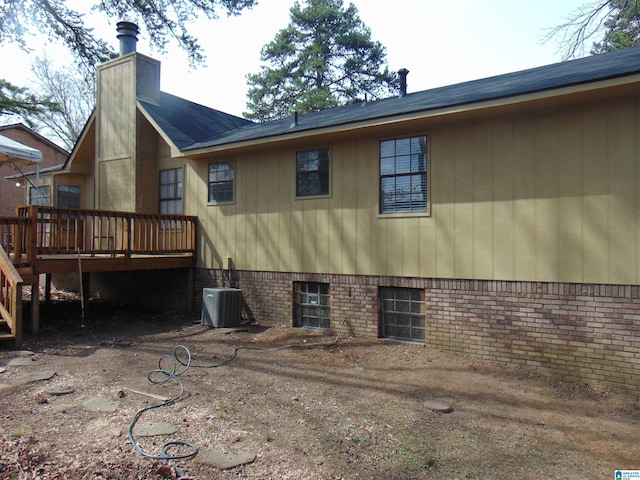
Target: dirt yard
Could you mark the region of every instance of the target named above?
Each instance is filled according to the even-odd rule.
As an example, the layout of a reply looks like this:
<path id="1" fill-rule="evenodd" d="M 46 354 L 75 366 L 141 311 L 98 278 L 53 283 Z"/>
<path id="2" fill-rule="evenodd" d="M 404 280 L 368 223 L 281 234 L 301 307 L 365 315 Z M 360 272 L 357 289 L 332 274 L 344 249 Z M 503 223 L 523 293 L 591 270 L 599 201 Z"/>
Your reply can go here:
<path id="1" fill-rule="evenodd" d="M 499 479 L 613 479 L 615 469 L 640 470 L 640 407 L 631 399 L 545 376 L 442 352 L 417 344 L 351 338 L 347 328 L 338 337 L 296 328 L 251 326 L 241 332 L 200 326 L 197 318 L 135 310 L 107 304 L 92 304 L 83 328 L 78 301 L 42 305 L 42 332 L 38 337 L 26 336 L 23 355 L 0 350 L 0 458 L 0 479 L 233 479 Z M 178 377 L 184 385 L 184 395 L 169 406 L 141 411 L 179 394 L 178 381 L 155 372 L 167 382 L 153 385 L 147 378 L 153 369 L 172 370 L 171 355 L 177 350 L 179 371 L 187 360 L 187 351 L 178 345 L 187 347 L 192 356 L 190 367 Z M 188 441 L 198 449 L 197 457 L 172 462 L 150 458 L 134 448 L 127 433 L 131 425 L 140 450 L 151 456 L 162 456 L 162 445 L 168 441 Z M 150 425 L 170 425 L 175 434 L 142 436 Z M 194 451 L 184 446 L 168 446 L 169 455 L 188 455 Z M 431 410 L 433 401 L 453 409 L 448 413 Z M 96 399 L 106 403 L 107 407 L 90 409 Z"/>

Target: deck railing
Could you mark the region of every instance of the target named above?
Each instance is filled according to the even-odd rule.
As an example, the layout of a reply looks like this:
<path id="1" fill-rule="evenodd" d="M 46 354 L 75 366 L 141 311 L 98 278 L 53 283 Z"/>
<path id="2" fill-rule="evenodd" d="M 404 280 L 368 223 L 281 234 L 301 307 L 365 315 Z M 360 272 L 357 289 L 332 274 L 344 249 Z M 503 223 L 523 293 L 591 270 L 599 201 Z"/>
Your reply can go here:
<path id="1" fill-rule="evenodd" d="M 31 242 L 27 240 L 30 222 L 29 218 L 4 217 L 0 217 L 0 244 L 4 249 L 7 255 L 12 259 L 12 263 L 19 266 L 28 262 L 30 255 Z"/>
<path id="2" fill-rule="evenodd" d="M 23 282 L 12 263 L 4 248 L 0 246 L 0 317 L 5 325 L 7 325 L 14 340 L 16 348 L 20 346 L 21 341 L 22 319 L 22 288 Z M 8 334 L 2 333 L 0 337 L 4 337 Z"/>
<path id="3" fill-rule="evenodd" d="M 108 254 L 112 256 L 130 256 L 136 254 L 156 255 L 186 253 L 194 254 L 196 233 L 197 217 L 178 215 L 155 215 L 124 212 L 62 208 L 42 206 L 18 207 L 18 218 L 8 219 L 0 217 L 0 232 L 10 240 L 8 250 L 16 263 L 22 257 L 26 257 L 29 264 L 38 255 L 71 254 Z"/>

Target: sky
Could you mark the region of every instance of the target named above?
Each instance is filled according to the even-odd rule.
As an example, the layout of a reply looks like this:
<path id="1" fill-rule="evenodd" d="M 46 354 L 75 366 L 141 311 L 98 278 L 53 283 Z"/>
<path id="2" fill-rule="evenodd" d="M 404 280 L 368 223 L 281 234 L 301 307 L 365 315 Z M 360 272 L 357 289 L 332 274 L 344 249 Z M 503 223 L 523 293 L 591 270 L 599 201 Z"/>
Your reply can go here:
<path id="1" fill-rule="evenodd" d="M 415 0 L 352 0 L 364 24 L 370 28 L 372 40 L 381 42 L 386 48 L 388 68 L 394 72 L 404 67 L 410 71 L 407 79 L 408 93 L 560 62 L 561 56 L 557 41 L 542 42 L 548 30 L 562 23 L 589 0 L 459 0 L 455 1 Z M 186 54 L 175 46 L 166 55 L 151 50 L 143 30 L 136 50 L 161 61 L 161 90 L 240 117 L 246 109 L 246 74 L 260 72 L 260 49 L 289 24 L 289 11 L 295 0 L 259 0 L 259 5 L 237 17 L 227 17 L 223 12 L 218 20 L 199 20 L 192 25 L 192 32 L 200 41 L 207 57 L 207 65 L 194 70 L 189 68 Z M 35 36 L 31 43 L 36 48 L 29 54 L 12 45 L 0 47 L 0 77 L 20 86 L 28 86 L 33 80 L 31 62 L 35 56 L 46 54 L 59 68 L 73 67 L 73 60 L 62 48 Z M 85 20 L 118 50 L 115 27 L 116 21 L 88 13 Z M 87 6 L 87 0 L 67 0 L 70 5 Z"/>

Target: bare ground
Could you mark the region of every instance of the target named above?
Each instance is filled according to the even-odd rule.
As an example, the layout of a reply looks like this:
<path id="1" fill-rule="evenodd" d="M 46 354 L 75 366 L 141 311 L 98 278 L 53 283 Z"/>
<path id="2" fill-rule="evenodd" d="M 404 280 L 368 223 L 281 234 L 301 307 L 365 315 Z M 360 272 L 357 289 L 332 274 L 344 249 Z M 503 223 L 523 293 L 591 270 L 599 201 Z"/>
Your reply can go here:
<path id="1" fill-rule="evenodd" d="M 640 407 L 633 399 L 547 376 L 438 351 L 423 345 L 352 338 L 347 329 L 337 337 L 310 330 L 252 325 L 242 332 L 201 327 L 196 318 L 170 313 L 160 314 L 107 304 L 94 304 L 83 329 L 77 300 L 43 305 L 41 335 L 25 337 L 24 348 L 34 352 L 30 366 L 7 367 L 0 375 L 0 479 L 154 479 L 171 478 L 214 479 L 240 478 L 263 479 L 580 479 L 613 478 L 615 469 L 640 469 Z M 135 437 L 143 451 L 153 456 L 161 456 L 161 445 L 168 440 L 190 441 L 199 451 L 246 452 L 256 455 L 254 462 L 224 470 L 201 462 L 201 456 L 172 463 L 146 457 L 134 448 L 126 433 L 137 411 L 163 402 L 135 391 L 171 398 L 178 394 L 177 382 L 171 380 L 162 385 L 151 384 L 146 375 L 159 366 L 161 355 L 173 354 L 177 344 L 189 348 L 193 364 L 180 376 L 186 393 L 174 404 L 144 412 L 138 421 L 170 422 L 178 431 L 170 437 Z M 83 403 L 96 396 L 119 402 L 116 412 L 87 411 Z M 15 385 L 24 372 L 46 370 L 56 372 L 50 380 Z M 452 406 L 452 413 L 437 413 L 424 403 L 435 400 Z M 72 394 L 52 395 L 51 390 L 60 387 L 72 389 Z M 13 356 L 0 350 L 0 360 Z M 187 451 L 175 446 L 170 454 Z M 186 360 L 185 349 L 177 352 Z"/>

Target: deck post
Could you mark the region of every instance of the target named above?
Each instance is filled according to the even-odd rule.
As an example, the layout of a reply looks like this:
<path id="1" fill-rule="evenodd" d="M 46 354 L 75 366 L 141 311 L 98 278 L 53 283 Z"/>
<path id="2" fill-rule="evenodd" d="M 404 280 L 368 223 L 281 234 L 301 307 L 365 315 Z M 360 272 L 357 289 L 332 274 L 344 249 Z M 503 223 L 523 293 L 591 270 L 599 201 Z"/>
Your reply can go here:
<path id="1" fill-rule="evenodd" d="M 15 305 L 12 306 L 15 313 L 14 315 L 15 321 L 14 342 L 14 349 L 20 349 L 22 345 L 22 318 L 23 309 L 22 294 L 23 285 L 20 281 L 16 286 L 16 298 Z"/>
<path id="2" fill-rule="evenodd" d="M 33 265 L 35 260 L 37 256 L 38 244 L 38 206 L 29 206 L 29 215 L 31 222 L 30 245 L 27 245 L 27 260 L 28 264 Z"/>
<path id="3" fill-rule="evenodd" d="M 128 261 L 131 257 L 132 243 L 132 228 L 133 216 L 129 215 L 125 217 L 126 226 L 125 233 L 125 257 Z"/>
<path id="4" fill-rule="evenodd" d="M 81 280 L 82 284 L 83 299 L 82 300 L 83 306 L 83 310 L 85 317 L 89 312 L 89 304 L 88 300 L 90 296 L 90 272 L 82 272 Z"/>
<path id="5" fill-rule="evenodd" d="M 186 281 L 186 287 L 187 291 L 186 300 L 187 304 L 186 306 L 186 310 L 189 314 L 193 313 L 194 308 L 194 269 L 189 267 L 186 271 L 187 278 Z"/>
<path id="6" fill-rule="evenodd" d="M 52 274 L 51 273 L 47 273 L 45 276 L 45 303 L 48 304 L 50 303 L 51 299 L 52 276 Z"/>
<path id="7" fill-rule="evenodd" d="M 35 281 L 31 286 L 31 333 L 36 336 L 39 332 L 39 317 L 40 309 L 39 286 L 40 284 L 39 275 L 36 275 Z"/>

